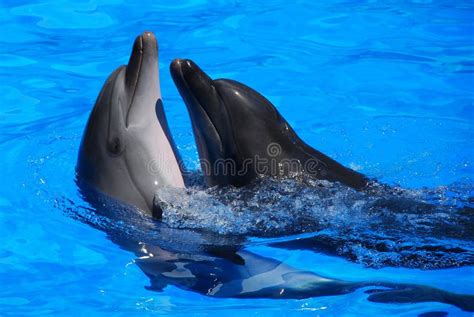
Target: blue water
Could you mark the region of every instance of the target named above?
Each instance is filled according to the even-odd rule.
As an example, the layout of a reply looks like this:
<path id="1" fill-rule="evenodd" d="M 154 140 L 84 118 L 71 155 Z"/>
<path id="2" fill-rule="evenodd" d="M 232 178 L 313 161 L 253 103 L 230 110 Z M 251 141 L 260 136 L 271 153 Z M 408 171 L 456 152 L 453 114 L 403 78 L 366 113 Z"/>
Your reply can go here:
<path id="1" fill-rule="evenodd" d="M 105 233 L 70 216 L 76 209 L 87 205 L 78 194 L 74 178 L 76 156 L 85 122 L 106 76 L 119 65 L 127 62 L 133 39 L 144 30 L 154 31 L 159 39 L 161 86 L 164 104 L 172 132 L 183 156 L 191 168 L 198 160 L 186 109 L 169 76 L 168 65 L 174 57 L 192 58 L 213 77 L 226 77 L 241 81 L 266 95 L 305 141 L 343 163 L 383 182 L 412 189 L 449 187 L 472 198 L 474 119 L 473 110 L 474 90 L 474 5 L 469 1 L 348 1 L 344 2 L 312 1 L 247 1 L 175 1 L 165 4 L 144 1 L 139 6 L 117 0 L 79 2 L 69 1 L 17 1 L 1 0 L 0 7 L 0 164 L 2 168 L 0 190 L 0 315 L 37 315 L 46 314 L 83 315 L 113 313 L 125 315 L 167 314 L 261 315 L 304 314 L 326 316 L 380 315 L 413 316 L 426 312 L 443 311 L 452 316 L 471 316 L 455 307 L 438 303 L 398 304 L 379 304 L 368 301 L 363 289 L 345 295 L 296 300 L 245 300 L 212 298 L 169 286 L 159 293 L 144 289 L 150 281 L 133 262 L 135 256 L 110 241 Z M 459 293 L 474 294 L 474 267 L 467 265 L 442 269 L 411 268 L 400 265 L 373 267 L 362 261 L 311 251 L 294 251 L 275 248 L 263 243 L 250 244 L 247 250 L 326 276 L 348 280 L 380 280 L 427 285 Z M 464 241 L 473 250 L 474 241 Z"/>

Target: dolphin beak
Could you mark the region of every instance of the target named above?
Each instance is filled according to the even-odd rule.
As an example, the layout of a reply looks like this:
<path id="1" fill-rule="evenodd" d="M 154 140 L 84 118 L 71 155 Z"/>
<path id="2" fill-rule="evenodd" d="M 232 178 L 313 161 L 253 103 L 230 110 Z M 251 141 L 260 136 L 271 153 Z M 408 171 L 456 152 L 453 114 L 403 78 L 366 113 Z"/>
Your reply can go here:
<path id="1" fill-rule="evenodd" d="M 174 59 L 170 66 L 170 71 L 173 79 L 188 109 L 193 124 L 193 128 L 198 139 L 198 150 L 207 152 L 207 148 L 210 143 L 215 144 L 214 148 L 218 149 L 221 154 L 224 150 L 224 145 L 221 138 L 220 132 L 226 130 L 220 126 L 226 124 L 222 118 L 226 118 L 225 111 L 218 93 L 211 78 L 196 65 L 193 61 L 185 59 Z"/>
<path id="2" fill-rule="evenodd" d="M 207 108 L 207 106 L 211 104 L 210 99 L 214 99 L 218 97 L 211 78 L 198 67 L 193 61 L 185 59 L 178 59 L 180 58 L 173 60 L 170 66 L 170 71 L 173 79 L 178 89 L 182 95 L 184 94 L 188 98 L 194 97 L 201 106 Z"/>
<path id="3" fill-rule="evenodd" d="M 155 35 L 151 32 L 145 32 L 136 38 L 132 50 L 128 64 L 126 68 L 126 80 L 127 86 L 133 88 L 137 85 L 140 74 L 142 70 L 142 66 L 152 63 L 157 59 L 157 53 L 158 49 L 157 42 Z"/>
<path id="4" fill-rule="evenodd" d="M 196 65 L 193 61 L 184 59 L 175 59 L 170 66 L 170 71 L 173 79 L 180 93 L 183 98 L 192 118 L 197 118 L 205 116 L 216 129 L 218 124 L 216 118 L 221 118 L 223 117 L 221 112 L 225 111 L 218 93 L 212 79 Z"/>
<path id="5" fill-rule="evenodd" d="M 158 81 L 158 46 L 156 36 L 151 32 L 145 32 L 139 36 L 135 40 L 129 62 L 126 68 L 125 81 L 126 88 L 129 92 L 130 99 L 128 102 L 129 106 L 126 119 L 127 127 L 131 124 L 139 124 L 150 114 L 150 110 L 154 109 L 157 102 L 161 97 Z"/>

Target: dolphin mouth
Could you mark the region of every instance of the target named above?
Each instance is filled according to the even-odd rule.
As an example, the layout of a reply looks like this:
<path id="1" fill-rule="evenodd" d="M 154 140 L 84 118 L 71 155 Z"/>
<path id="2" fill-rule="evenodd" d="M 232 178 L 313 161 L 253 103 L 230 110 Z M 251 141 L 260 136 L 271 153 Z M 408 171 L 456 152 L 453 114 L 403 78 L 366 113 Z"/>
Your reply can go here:
<path id="1" fill-rule="evenodd" d="M 208 119 L 212 124 L 212 119 L 208 109 L 207 108 L 208 103 L 206 101 L 206 92 L 214 89 L 213 80 L 206 74 L 195 64 L 189 60 L 176 58 L 178 59 L 173 60 L 170 67 L 171 75 L 181 92 L 185 92 L 188 97 L 191 97 L 196 101 L 192 104 L 199 106 L 205 113 Z"/>
<path id="2" fill-rule="evenodd" d="M 150 93 L 150 89 L 156 90 L 156 92 L 159 92 L 157 71 L 158 71 L 158 46 L 156 36 L 151 32 L 144 32 L 136 38 L 133 47 L 127 66 L 125 68 L 125 85 L 129 92 L 130 98 L 127 103 L 127 108 L 124 113 L 126 126 L 128 127 L 132 120 L 132 112 L 141 104 L 148 106 L 149 103 L 144 103 L 140 100 L 144 94 Z M 150 105 L 155 107 L 155 104 Z"/>
<path id="3" fill-rule="evenodd" d="M 223 123 L 217 121 L 221 121 L 223 108 L 221 104 L 221 99 L 216 88 L 213 83 L 213 80 L 194 63 L 190 60 L 177 58 L 173 60 L 170 66 L 170 71 L 173 79 L 190 113 L 194 131 L 201 137 L 205 134 L 208 140 L 211 139 L 213 144 L 216 145 L 222 154 L 224 150 L 224 145 L 219 127 Z M 198 142 L 200 147 L 210 147 L 206 142 Z"/>

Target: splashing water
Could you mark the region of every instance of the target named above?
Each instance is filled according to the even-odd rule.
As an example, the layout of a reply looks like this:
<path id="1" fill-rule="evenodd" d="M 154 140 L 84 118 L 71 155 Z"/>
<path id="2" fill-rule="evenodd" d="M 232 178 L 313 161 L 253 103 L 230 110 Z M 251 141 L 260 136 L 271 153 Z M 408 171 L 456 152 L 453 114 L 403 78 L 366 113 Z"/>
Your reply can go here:
<path id="1" fill-rule="evenodd" d="M 293 249 L 308 249 L 342 256 L 371 267 L 392 266 L 403 266 L 430 269 L 474 264 L 474 216 L 472 202 L 473 187 L 466 185 L 417 190 L 394 188 L 373 184 L 366 192 L 359 192 L 340 184 L 308 179 L 280 179 L 264 178 L 245 188 L 205 188 L 197 185 L 187 189 L 160 189 L 156 195 L 156 200 L 163 210 L 163 221 L 172 228 L 198 229 L 221 234 L 266 238 L 265 243 L 278 247 Z M 277 241 L 272 238 L 287 236 Z"/>

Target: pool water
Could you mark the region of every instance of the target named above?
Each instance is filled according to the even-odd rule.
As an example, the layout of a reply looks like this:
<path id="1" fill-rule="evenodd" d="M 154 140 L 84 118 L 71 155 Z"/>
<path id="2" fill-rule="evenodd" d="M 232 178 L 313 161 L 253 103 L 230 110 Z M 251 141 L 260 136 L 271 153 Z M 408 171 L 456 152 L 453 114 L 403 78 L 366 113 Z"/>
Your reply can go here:
<path id="1" fill-rule="evenodd" d="M 410 189 L 446 193 L 446 188 L 472 205 L 473 189 L 474 89 L 474 5 L 469 1 L 286 1 L 175 1 L 165 4 L 144 1 L 136 5 L 115 0 L 97 2 L 1 0 L 0 7 L 0 162 L 2 169 L 0 187 L 0 315 L 35 315 L 42 314 L 91 315 L 111 313 L 127 315 L 163 314 L 234 315 L 292 315 L 304 314 L 326 316 L 384 315 L 411 316 L 432 312 L 444 312 L 452 316 L 471 316 L 456 307 L 441 303 L 385 304 L 369 302 L 363 288 L 346 295 L 320 297 L 301 300 L 239 299 L 218 299 L 170 286 L 159 292 L 148 291 L 149 279 L 134 263 L 135 255 L 112 242 L 105 233 L 72 216 L 87 204 L 80 196 L 75 181 L 75 166 L 78 147 L 87 118 L 105 78 L 119 65 L 127 62 L 134 37 L 147 29 L 156 33 L 159 42 L 161 87 L 165 109 L 173 136 L 189 168 L 196 168 L 198 159 L 187 111 L 169 75 L 169 62 L 177 57 L 194 59 L 209 75 L 242 81 L 267 96 L 305 141 L 344 164 L 388 184 Z M 375 280 L 421 284 L 463 294 L 474 294 L 473 240 L 462 241 L 472 259 L 442 268 L 393 262 L 381 266 L 312 250 L 279 249 L 262 242 L 248 244 L 247 251 L 278 260 L 302 270 L 309 270 L 324 276 L 352 281 Z M 466 226 L 467 235 L 472 237 L 472 226 Z"/>

